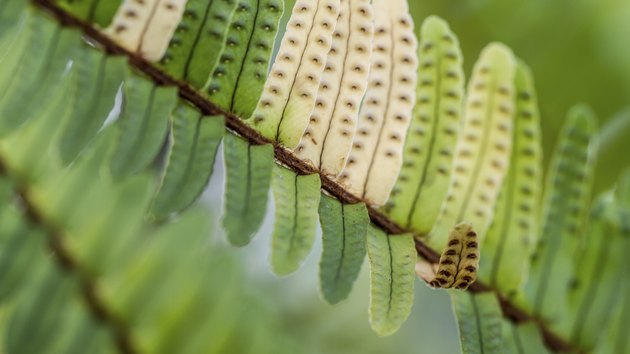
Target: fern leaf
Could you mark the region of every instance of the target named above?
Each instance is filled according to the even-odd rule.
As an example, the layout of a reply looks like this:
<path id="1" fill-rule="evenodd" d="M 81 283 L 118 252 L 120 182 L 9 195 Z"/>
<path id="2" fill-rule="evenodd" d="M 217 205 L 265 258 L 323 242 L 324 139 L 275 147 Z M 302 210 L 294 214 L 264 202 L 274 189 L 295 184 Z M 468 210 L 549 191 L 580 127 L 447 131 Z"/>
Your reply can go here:
<path id="1" fill-rule="evenodd" d="M 161 184 L 155 198 L 151 213 L 159 220 L 166 217 L 171 213 L 180 211 L 187 207 L 197 199 L 203 191 L 208 182 L 212 172 L 217 149 L 224 132 L 224 121 L 222 116 L 204 116 L 193 108 L 185 104 L 179 104 L 173 114 L 171 139 L 172 143 L 169 153 L 168 162 L 162 178 Z"/>
<path id="2" fill-rule="evenodd" d="M 413 303 L 415 273 L 414 268 L 417 255 L 412 235 L 387 235 L 381 230 L 371 226 L 368 231 L 367 245 L 370 267 L 370 301 L 369 314 L 371 327 L 377 334 L 383 336 L 390 335 L 397 331 L 409 316 Z"/>
<path id="3" fill-rule="evenodd" d="M 146 0 L 142 1 L 128 0 L 124 0 L 117 10 L 112 22 L 104 31 L 105 34 L 122 47 L 133 53 L 137 53 L 139 49 L 147 27 L 152 18 L 153 12 L 159 4 L 160 0 Z"/>
<path id="4" fill-rule="evenodd" d="M 297 270 L 310 251 L 313 243 L 317 225 L 317 207 L 319 203 L 321 183 L 318 175 L 311 175 L 299 176 L 294 172 L 282 167 L 276 166 L 273 171 L 272 182 L 272 189 L 274 194 L 276 215 L 272 240 L 271 263 L 273 272 L 279 275 L 287 275 Z"/>
<path id="5" fill-rule="evenodd" d="M 170 0 L 168 1 L 159 1 L 152 10 L 152 15 L 148 23 L 145 24 L 140 42 L 137 50 L 138 54 L 149 61 L 157 61 L 162 58 L 165 53 L 176 28 L 180 22 L 182 18 L 187 0 Z"/>
<path id="6" fill-rule="evenodd" d="M 212 102 L 227 110 L 235 113 L 241 117 L 250 117 L 260 97 L 266 79 L 274 42 L 278 29 L 278 24 L 283 12 L 284 2 L 279 0 L 241 0 L 231 20 L 226 38 L 226 44 L 221 53 L 219 61 L 210 78 L 206 90 Z"/>
<path id="7" fill-rule="evenodd" d="M 163 69 L 176 79 L 181 79 L 189 83 L 196 88 L 204 87 L 216 65 L 225 40 L 229 22 L 236 8 L 237 0 L 188 0 L 182 20 L 175 31 L 168 48 L 160 63 Z"/>
<path id="8" fill-rule="evenodd" d="M 501 290 L 503 294 L 513 295 L 522 287 L 526 279 L 529 258 L 539 230 L 539 219 L 540 199 L 542 191 L 542 154 L 540 124 L 540 119 L 531 72 L 523 63 L 519 62 L 516 69 L 515 80 L 515 108 L 514 137 L 509 169 L 497 202 L 494 219 L 482 246 L 484 250 L 484 258 L 488 262 L 481 262 L 480 278 L 490 285 Z M 510 252 L 518 248 L 519 252 Z"/>
<path id="9" fill-rule="evenodd" d="M 259 228 L 264 218 L 267 205 L 269 188 L 270 187 L 272 170 L 274 163 L 274 150 L 272 145 L 252 145 L 243 139 L 232 134 L 227 134 L 224 141 L 224 148 L 226 171 L 226 186 L 224 206 L 223 226 L 226 231 L 228 239 L 232 245 L 243 246 L 249 243 L 255 233 Z"/>
<path id="10" fill-rule="evenodd" d="M 308 124 L 310 114 L 314 108 L 318 87 L 332 40 L 332 35 L 339 12 L 339 0 L 318 0 L 314 1 L 298 0 L 295 5 L 279 50 L 269 76 L 265 84 L 263 93 L 251 118 L 247 120 L 266 137 L 277 140 L 289 148 L 294 148 L 298 143 Z"/>
<path id="11" fill-rule="evenodd" d="M 402 0 L 391 1 L 383 0 L 373 0 L 375 31 L 368 88 L 360 110 L 357 134 L 354 139 L 353 146 L 345 166 L 339 177 L 341 182 L 348 187 L 351 192 L 378 206 L 383 205 L 387 199 L 398 175 L 402 162 L 403 145 L 415 100 L 415 89 L 417 77 L 417 44 L 412 19 L 408 12 L 407 2 Z"/>
<path id="12" fill-rule="evenodd" d="M 125 80 L 122 112 L 117 122 L 119 134 L 117 145 L 115 149 L 111 166 L 111 172 L 116 177 L 136 173 L 145 169 L 156 157 L 164 143 L 167 134 L 169 114 L 175 106 L 177 97 L 177 90 L 173 87 L 158 87 L 150 81 L 131 72 L 127 72 Z"/>
<path id="13" fill-rule="evenodd" d="M 452 32 L 445 21 L 433 16 L 426 19 L 421 30 L 421 40 L 419 46 L 419 59 L 420 65 L 415 107 L 405 143 L 402 168 L 385 208 L 394 221 L 423 235 L 428 234 L 439 213 L 441 204 L 447 193 L 453 158 L 462 113 L 464 92 L 464 75 L 462 65 L 463 60 L 457 37 Z"/>
<path id="14" fill-rule="evenodd" d="M 617 304 L 621 287 L 619 279 L 624 277 L 624 267 L 626 255 L 625 247 L 630 234 L 630 230 L 624 228 L 623 224 L 630 216 L 629 212 L 620 208 L 619 202 L 609 193 L 600 197 L 593 207 L 589 220 L 589 226 L 578 257 L 574 257 L 574 278 L 569 289 L 568 302 L 571 309 L 558 325 L 560 335 L 583 348 L 592 350 L 601 335 L 601 331 L 609 322 L 615 311 L 611 304 Z"/>
<path id="15" fill-rule="evenodd" d="M 109 0 L 105 1 L 99 0 L 60 0 L 58 3 L 60 7 L 69 13 L 79 18 L 88 22 L 93 22 L 104 28 L 105 27 L 110 24 L 117 10 L 122 2 L 122 0 Z"/>
<path id="16" fill-rule="evenodd" d="M 550 353 L 549 349 L 545 346 L 543 339 L 540 334 L 538 327 L 533 323 L 516 324 L 508 320 L 504 319 L 502 328 L 504 345 L 504 352 L 507 354 L 527 354 L 532 353 L 548 354 Z"/>
<path id="17" fill-rule="evenodd" d="M 479 242 L 483 243 L 484 238 L 493 216 L 493 208 L 507 171 L 511 151 L 514 102 L 514 82 L 515 60 L 509 48 L 497 43 L 486 46 L 475 66 L 469 85 L 463 127 L 457 143 L 454 159 L 454 168 L 448 192 L 440 213 L 427 241 L 433 249 L 442 249 L 446 243 L 448 232 L 453 225 L 463 221 L 470 222 L 479 235 Z"/>
<path id="18" fill-rule="evenodd" d="M 492 354 L 497 354 L 504 353 L 504 347 L 502 335 L 502 312 L 494 293 L 483 293 L 475 294 L 467 292 L 452 292 L 451 296 L 453 308 L 457 319 L 461 344 L 462 354 L 469 354 L 479 353 Z"/>
<path id="19" fill-rule="evenodd" d="M 449 235 L 447 247 L 441 255 L 438 268 L 434 279 L 430 281 L 430 286 L 441 288 L 452 288 L 460 290 L 464 290 L 476 280 L 480 257 L 479 246 L 477 239 L 477 235 L 470 224 L 462 223 L 455 226 Z"/>
<path id="20" fill-rule="evenodd" d="M 337 177 L 345 164 L 352 145 L 352 141 L 356 128 L 360 104 L 366 90 L 374 32 L 372 6 L 368 0 L 341 0 L 339 15 L 333 36 L 331 48 L 321 80 L 314 110 L 311 114 L 308 126 L 295 150 L 298 156 L 310 162 L 328 175 Z"/>
<path id="21" fill-rule="evenodd" d="M 319 266 L 320 272 L 320 289 L 325 299 L 331 304 L 335 304 L 347 298 L 360 271 L 366 252 L 366 242 L 367 228 L 370 222 L 369 216 L 365 204 L 346 205 L 331 197 L 322 194 L 319 206 L 320 223 L 322 227 L 323 247 L 322 255 Z"/>
<path id="22" fill-rule="evenodd" d="M 68 165 L 88 144 L 102 127 L 109 113 L 114 106 L 114 100 L 124 75 L 125 59 L 121 57 L 108 58 L 104 53 L 84 46 L 77 55 L 75 63 L 77 67 L 77 86 L 74 94 L 71 114 L 64 126 L 60 144 L 60 152 L 61 160 Z"/>
<path id="23" fill-rule="evenodd" d="M 589 108 L 577 105 L 569 113 L 552 158 L 551 166 L 547 176 L 543 205 L 542 232 L 531 259 L 530 275 L 525 288 L 526 299 L 534 314 L 553 324 L 567 314 L 566 299 L 570 279 L 573 272 L 573 260 L 579 248 L 588 214 L 596 148 L 593 142 L 596 131 L 595 118 Z"/>
<path id="24" fill-rule="evenodd" d="M 29 13 L 30 15 L 31 11 L 25 11 L 28 6 L 28 3 L 22 0 L 3 0 L 0 4 L 0 38 L 4 37 L 10 31 L 17 28 L 16 24 L 19 24 L 23 19 L 25 14 Z"/>
<path id="25" fill-rule="evenodd" d="M 11 74 L 2 84 L 3 89 L 0 93 L 0 136 L 5 136 L 24 122 L 25 118 L 20 112 L 25 102 L 29 102 L 27 106 L 31 104 L 33 91 L 38 87 L 50 68 L 48 59 L 52 56 L 57 46 L 61 30 L 55 22 L 47 19 L 40 14 L 33 17 L 28 23 L 30 34 L 25 48 L 20 54 L 13 70 L 5 70 Z"/>

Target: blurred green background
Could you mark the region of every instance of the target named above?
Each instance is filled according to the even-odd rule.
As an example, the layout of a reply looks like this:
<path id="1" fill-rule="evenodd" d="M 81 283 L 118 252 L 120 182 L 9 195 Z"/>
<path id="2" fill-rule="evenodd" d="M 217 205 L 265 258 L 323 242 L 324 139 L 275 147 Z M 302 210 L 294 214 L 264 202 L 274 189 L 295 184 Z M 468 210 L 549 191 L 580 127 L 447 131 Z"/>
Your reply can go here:
<path id="1" fill-rule="evenodd" d="M 447 20 L 460 39 L 465 59 L 465 70 L 469 73 L 481 49 L 491 41 L 500 41 L 512 47 L 515 53 L 530 65 L 535 75 L 542 117 L 545 158 L 546 163 L 566 113 L 572 105 L 583 101 L 591 106 L 599 118 L 602 129 L 596 185 L 598 191 L 610 188 L 621 171 L 630 164 L 630 92 L 630 0 L 408 0 L 418 30 L 423 19 L 433 13 Z M 320 239 L 301 271 L 285 278 L 276 278 L 269 270 L 268 261 L 273 205 L 269 205 L 269 216 L 253 244 L 241 249 L 226 247 L 226 251 L 244 259 L 243 270 L 250 283 L 249 288 L 267 304 L 271 314 L 269 321 L 280 325 L 290 342 L 298 344 L 302 353 L 404 353 L 451 354 L 460 352 L 457 332 L 448 297 L 443 291 L 430 290 L 420 282 L 416 282 L 416 296 L 413 313 L 401 330 L 391 337 L 380 338 L 371 332 L 368 321 L 368 268 L 366 263 L 350 298 L 336 306 L 327 305 L 319 296 L 317 281 L 317 264 L 321 250 Z M 219 158 L 211 185 L 205 195 L 205 202 L 220 215 L 222 189 L 222 163 Z M 293 4 L 288 0 L 285 21 Z"/>

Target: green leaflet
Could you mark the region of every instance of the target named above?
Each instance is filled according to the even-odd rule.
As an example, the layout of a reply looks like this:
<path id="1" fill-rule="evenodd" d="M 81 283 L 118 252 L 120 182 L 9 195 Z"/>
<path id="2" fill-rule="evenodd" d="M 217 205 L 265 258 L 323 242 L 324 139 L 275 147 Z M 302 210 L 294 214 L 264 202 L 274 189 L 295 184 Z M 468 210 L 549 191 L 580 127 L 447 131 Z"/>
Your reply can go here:
<path id="1" fill-rule="evenodd" d="M 87 46 L 82 46 L 75 59 L 77 87 L 73 95 L 70 116 L 64 126 L 60 142 L 60 155 L 63 163 L 69 165 L 97 134 L 114 106 L 114 100 L 123 79 L 126 59 L 122 57 L 108 57 L 103 53 Z"/>
<path id="2" fill-rule="evenodd" d="M 480 263 L 480 279 L 508 296 L 514 295 L 522 286 L 526 278 L 529 257 L 535 244 L 539 230 L 539 220 L 540 198 L 542 191 L 542 156 L 540 120 L 533 80 L 530 70 L 522 62 L 518 62 L 515 77 L 515 108 L 514 137 L 509 169 L 497 202 L 493 221 L 482 246 L 485 260 Z"/>
<path id="3" fill-rule="evenodd" d="M 173 87 L 158 87 L 151 81 L 128 70 L 125 80 L 124 87 L 123 105 L 120 118 L 117 122 L 119 135 L 111 166 L 112 174 L 116 177 L 141 171 L 151 164 L 163 145 L 167 134 L 169 114 L 175 106 L 177 97 L 177 89 Z"/>
<path id="4" fill-rule="evenodd" d="M 320 199 L 321 182 L 318 174 L 300 176 L 288 169 L 276 165 L 273 170 L 272 185 L 275 202 L 275 221 L 272 239 L 271 264 L 273 272 L 278 275 L 287 275 L 297 270 L 310 251 L 313 243 L 317 225 L 317 209 Z"/>
<path id="5" fill-rule="evenodd" d="M 462 354 L 501 354 L 505 353 L 502 335 L 502 314 L 501 309 L 494 293 L 491 292 L 474 294 L 469 292 L 458 292 L 452 291 L 451 294 L 452 303 L 455 314 L 457 318 L 461 343 Z"/>
<path id="6" fill-rule="evenodd" d="M 420 66 L 415 107 L 405 143 L 402 167 L 397 181 L 385 207 L 392 220 L 423 235 L 430 231 L 439 213 L 442 201 L 446 195 L 455 147 L 459 130 L 464 94 L 464 77 L 461 52 L 457 38 L 452 32 L 445 21 L 433 16 L 426 19 L 421 30 L 419 49 L 419 60 Z"/>
<path id="7" fill-rule="evenodd" d="M 508 320 L 504 319 L 502 320 L 503 326 L 502 325 L 504 348 L 504 353 L 509 354 L 547 354 L 551 352 L 549 350 L 545 345 L 536 324 L 530 322 L 518 325 Z"/>
<path id="8" fill-rule="evenodd" d="M 623 224 L 630 218 L 630 213 L 620 207 L 619 202 L 613 199 L 612 192 L 599 197 L 593 208 L 589 220 L 589 226 L 578 257 L 573 257 L 575 270 L 568 297 L 571 310 L 561 321 L 558 325 L 558 331 L 561 335 L 582 348 L 592 350 L 600 337 L 602 330 L 616 311 L 611 305 L 617 303 L 621 286 L 620 279 L 625 276 L 624 267 L 627 251 L 626 244 L 630 238 L 630 230 L 626 229 Z"/>
<path id="9" fill-rule="evenodd" d="M 25 118 L 20 111 L 33 104 L 32 99 L 33 92 L 42 84 L 42 80 L 51 69 L 49 65 L 49 58 L 54 55 L 61 31 L 56 23 L 40 15 L 34 15 L 28 23 L 29 34 L 25 48 L 19 54 L 13 70 L 5 70 L 10 74 L 4 81 L 0 77 L 0 84 L 3 88 L 0 92 L 0 136 L 5 136 L 24 122 Z"/>
<path id="10" fill-rule="evenodd" d="M 231 20 L 226 38 L 226 42 L 217 65 L 213 72 L 206 89 L 211 100 L 219 106 L 240 116 L 246 118 L 251 116 L 260 97 L 265 82 L 276 35 L 278 30 L 278 23 L 283 13 L 284 4 L 283 0 L 240 0 L 236 10 Z"/>
<path id="11" fill-rule="evenodd" d="M 0 3 L 0 49 L 5 49 L 1 46 L 3 45 L 2 41 L 11 35 L 11 31 L 16 29 L 15 24 L 23 20 L 26 13 L 31 13 L 25 10 L 29 2 L 22 0 L 2 0 Z M 0 58 L 4 52 L 0 50 Z"/>
<path id="12" fill-rule="evenodd" d="M 204 87 L 215 67 L 224 44 L 229 22 L 236 8 L 237 0 L 188 0 L 182 20 L 179 24 L 172 38 L 167 51 L 159 63 L 164 70 L 175 78 L 186 81 L 196 88 Z"/>
<path id="13" fill-rule="evenodd" d="M 231 244 L 237 246 L 243 246 L 249 243 L 263 221 L 266 210 L 272 171 L 274 163 L 274 150 L 272 145 L 251 145 L 245 140 L 232 134 L 226 134 L 224 141 L 224 158 L 226 170 L 225 194 L 223 224 Z"/>
<path id="14" fill-rule="evenodd" d="M 320 289 L 325 299 L 331 304 L 335 304 L 347 298 L 360 271 L 366 252 L 366 242 L 367 230 L 370 220 L 365 203 L 353 204 L 344 204 L 337 200 L 322 193 L 319 206 L 319 212 L 323 241 L 323 249 L 319 267 L 320 271 Z"/>
<path id="15" fill-rule="evenodd" d="M 593 138 L 596 133 L 596 122 L 592 112 L 585 106 L 575 106 L 569 113 L 552 158 L 551 166 L 547 175 L 543 205 L 542 228 L 541 236 L 532 256 L 529 278 L 525 288 L 526 307 L 530 307 L 535 315 L 551 323 L 557 323 L 562 317 L 567 315 L 566 303 L 569 284 L 573 273 L 573 262 L 582 241 L 589 208 L 592 178 L 596 153 Z"/>
<path id="16" fill-rule="evenodd" d="M 512 145 L 512 133 L 514 109 L 514 83 L 515 59 L 510 49 L 501 44 L 492 43 L 483 50 L 475 66 L 469 84 L 462 130 L 459 136 L 455 153 L 449 191 L 442 205 L 440 213 L 427 241 L 434 250 L 441 250 L 445 246 L 449 230 L 458 222 L 470 222 L 479 235 L 479 242 L 482 244 L 493 217 L 494 207 L 505 175 L 507 174 Z"/>
<path id="17" fill-rule="evenodd" d="M 413 236 L 409 234 L 401 235 L 387 235 L 381 230 L 371 225 L 368 230 L 367 245 L 370 267 L 370 301 L 369 314 L 371 327 L 380 336 L 390 335 L 397 331 L 410 314 L 413 303 L 415 273 L 416 251 Z"/>
<path id="18" fill-rule="evenodd" d="M 122 1 L 123 0 L 58 0 L 59 6 L 69 13 L 79 18 L 88 22 L 93 22 L 104 28 L 110 23 Z"/>
<path id="19" fill-rule="evenodd" d="M 7 351 L 13 353 L 35 353 L 52 352 L 56 349 L 63 353 L 81 353 L 87 351 L 97 353 L 106 353 L 114 350 L 113 343 L 106 329 L 98 324 L 85 309 L 84 301 L 79 298 L 80 290 L 76 281 L 72 276 L 58 269 L 56 265 L 44 260 L 40 253 L 32 266 L 35 269 L 30 271 L 28 287 L 31 291 L 19 299 L 15 307 L 5 334 L 8 338 L 6 346 Z"/>
<path id="20" fill-rule="evenodd" d="M 621 286 L 620 301 L 615 305 L 612 317 L 608 319 L 608 323 L 606 327 L 600 329 L 600 336 L 597 348 L 594 352 L 596 354 L 608 354 L 613 353 L 626 354 L 630 353 L 630 338 L 627 330 L 630 326 L 630 279 L 626 276 L 630 270 L 629 263 L 625 262 L 624 272 L 625 276 L 621 278 Z M 626 240 L 625 250 L 630 248 L 630 241 Z"/>
<path id="21" fill-rule="evenodd" d="M 165 169 L 160 186 L 155 198 L 152 209 L 153 216 L 159 220 L 165 218 L 171 213 L 180 211 L 187 207 L 197 199 L 203 191 L 207 184 L 211 175 L 217 150 L 224 132 L 224 120 L 222 116 L 204 116 L 189 105 L 180 103 L 173 112 L 173 116 L 171 136 L 171 145 L 169 153 L 168 163 Z"/>

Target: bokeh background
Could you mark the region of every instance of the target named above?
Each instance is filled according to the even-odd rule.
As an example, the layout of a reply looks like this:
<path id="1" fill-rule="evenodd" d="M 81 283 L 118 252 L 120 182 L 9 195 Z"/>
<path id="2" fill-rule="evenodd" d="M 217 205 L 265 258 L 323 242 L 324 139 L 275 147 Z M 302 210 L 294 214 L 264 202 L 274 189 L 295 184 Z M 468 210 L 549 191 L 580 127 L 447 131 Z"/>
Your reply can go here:
<path id="1" fill-rule="evenodd" d="M 598 116 L 602 130 L 596 180 L 596 192 L 610 188 L 621 171 L 630 165 L 630 54 L 630 0 L 408 0 L 418 30 L 423 19 L 434 13 L 447 20 L 460 39 L 465 59 L 465 69 L 468 76 L 481 49 L 490 42 L 499 41 L 509 45 L 519 57 L 529 64 L 535 75 L 542 117 L 545 158 L 545 165 L 567 111 L 573 105 L 580 102 L 589 104 Z M 225 250 L 241 260 L 242 276 L 248 283 L 247 290 L 255 294 L 269 309 L 269 323 L 278 326 L 285 334 L 288 346 L 295 345 L 299 353 L 406 353 L 451 354 L 460 352 L 457 332 L 448 297 L 443 291 L 434 291 L 417 281 L 414 308 L 410 318 L 400 331 L 391 337 L 379 338 L 370 329 L 368 321 L 368 267 L 366 263 L 349 299 L 335 306 L 328 305 L 321 299 L 318 289 L 317 264 L 321 250 L 321 241 L 317 238 L 316 245 L 302 269 L 289 277 L 279 278 L 271 274 L 268 264 L 274 202 L 270 202 L 267 220 L 253 243 L 241 250 L 226 246 Z M 215 215 L 221 215 L 223 183 L 222 177 L 223 161 L 219 158 L 209 187 L 202 199 Z M 223 242 L 219 219 L 216 219 L 216 242 Z M 294 2 L 288 0 L 285 22 Z"/>

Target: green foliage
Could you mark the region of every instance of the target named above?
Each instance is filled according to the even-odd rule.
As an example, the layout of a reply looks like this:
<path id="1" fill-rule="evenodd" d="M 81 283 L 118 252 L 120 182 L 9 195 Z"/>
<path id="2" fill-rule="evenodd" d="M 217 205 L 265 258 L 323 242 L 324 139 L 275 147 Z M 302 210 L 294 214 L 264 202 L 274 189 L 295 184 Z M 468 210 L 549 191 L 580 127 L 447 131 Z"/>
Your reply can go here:
<path id="1" fill-rule="evenodd" d="M 284 4 L 282 0 L 240 0 L 229 25 L 226 40 L 227 45 L 223 47 L 218 63 L 212 74 L 206 89 L 211 100 L 222 108 L 235 113 L 242 117 L 249 117 L 253 113 L 265 83 L 274 40 L 278 30 L 278 22 L 282 16 Z"/>
<path id="2" fill-rule="evenodd" d="M 62 134 L 65 128 L 58 121 L 87 118 L 78 115 L 74 109 L 74 92 L 83 86 L 77 76 L 81 73 L 81 65 L 69 65 L 98 52 L 81 42 L 74 32 L 60 29 L 46 17 L 40 17 L 43 24 L 65 38 L 74 38 L 73 42 L 53 42 L 59 51 L 51 59 L 51 68 L 65 67 L 64 73 L 40 71 L 36 81 L 45 83 L 48 76 L 57 78 L 57 85 L 46 84 L 34 92 L 33 99 L 49 96 L 44 106 L 29 110 L 31 119 L 0 140 L 0 307 L 2 311 L 2 352 L 21 353 L 110 353 L 118 351 L 144 353 L 197 353 L 246 352 L 281 353 L 291 347 L 266 320 L 270 311 L 243 287 L 244 281 L 236 260 L 220 246 L 208 241 L 210 225 L 204 211 L 192 211 L 160 226 L 145 224 L 156 183 L 144 170 L 133 176 L 123 175 L 113 179 L 110 171 L 123 124 L 115 124 L 99 129 L 94 139 L 87 142 L 80 155 L 68 166 L 58 157 L 64 143 Z M 199 136 L 205 139 L 207 130 L 195 114 L 193 127 L 201 125 Z M 41 58 L 51 50 L 44 45 L 31 54 Z M 139 77 L 131 73 L 124 82 L 138 84 Z M 0 72 L 15 70 L 2 60 Z M 138 97 L 125 89 L 123 100 Z M 128 114 L 127 119 L 142 120 L 142 116 Z M 91 113 L 95 107 L 86 107 Z"/>
<path id="3" fill-rule="evenodd" d="M 168 160 L 153 206 L 152 213 L 158 219 L 166 218 L 171 213 L 180 211 L 192 204 L 203 191 L 211 176 L 218 147 L 224 133 L 224 122 L 222 116 L 205 116 L 187 104 L 181 103 L 176 108 L 173 114 L 171 136 L 171 146 L 169 151 Z"/>
<path id="4" fill-rule="evenodd" d="M 273 165 L 273 146 L 268 144 L 264 145 L 252 145 L 243 139 L 232 134 L 226 134 L 223 147 L 226 170 L 226 178 L 223 225 L 231 244 L 237 246 L 243 246 L 249 243 L 263 221 L 266 210 Z"/>
<path id="5" fill-rule="evenodd" d="M 555 323 L 567 314 L 568 308 L 565 300 L 573 271 L 574 258 L 584 240 L 587 216 L 589 208 L 595 152 L 593 137 L 595 133 L 595 118 L 588 108 L 577 105 L 569 114 L 552 159 L 552 165 L 548 172 L 543 202 L 542 231 L 532 257 L 529 279 L 525 288 L 525 294 L 528 304 L 536 315 Z"/>
<path id="6" fill-rule="evenodd" d="M 492 220 L 496 199 L 508 167 L 512 141 L 515 60 L 510 49 L 500 44 L 495 43 L 487 46 L 481 54 L 468 85 L 465 114 L 463 120 L 463 124 L 456 148 L 449 191 L 442 205 L 441 212 L 432 230 L 427 242 L 433 249 L 442 249 L 446 243 L 448 232 L 454 224 L 464 221 L 471 223 L 479 235 L 480 243 L 484 240 L 487 230 Z"/>
<path id="7" fill-rule="evenodd" d="M 546 348 L 542 338 L 536 325 L 533 323 L 516 324 L 506 320 L 503 320 L 502 332 L 503 331 L 504 352 L 511 354 L 520 354 L 533 353 L 547 354 L 551 352 Z"/>
<path id="8" fill-rule="evenodd" d="M 458 320 L 461 343 L 461 347 L 463 354 L 495 354 L 504 353 L 503 347 L 502 328 L 502 314 L 497 299 L 493 293 L 486 293 L 474 294 L 463 292 L 451 292 L 454 311 Z"/>
<path id="9" fill-rule="evenodd" d="M 68 119 L 65 123 L 61 138 L 60 153 L 62 161 L 66 164 L 71 163 L 96 135 L 102 126 L 114 104 L 114 98 L 121 84 L 124 75 L 125 59 L 121 57 L 109 57 L 104 53 L 88 49 L 87 47 L 81 47 L 74 63 L 77 67 L 77 86 L 74 92 Z"/>
<path id="10" fill-rule="evenodd" d="M 367 53 L 367 45 L 374 45 L 372 89 L 362 103 L 379 107 L 362 116 L 359 132 L 335 132 L 348 139 L 368 135 L 378 143 L 384 134 L 388 142 L 366 156 L 356 152 L 369 145 L 357 139 L 347 163 L 377 171 L 368 192 L 347 189 L 379 207 L 397 177 L 398 183 L 385 209 L 402 231 L 396 236 L 371 226 L 366 203 L 345 204 L 321 192 L 320 174 L 301 175 L 280 165 L 297 166 L 291 158 L 274 166 L 274 151 L 296 146 L 315 106 L 328 104 L 316 99 L 336 75 L 322 77 L 340 5 L 337 0 L 297 3 L 268 81 L 266 75 L 284 2 L 277 0 L 190 0 L 167 52 L 158 68 L 212 100 L 201 105 L 186 86 L 181 95 L 207 110 L 215 104 L 246 119 L 243 123 L 230 116 L 230 128 L 248 136 L 244 123 L 251 123 L 280 146 L 254 145 L 233 133 L 225 139 L 226 181 L 224 227 L 232 245 L 247 245 L 263 221 L 270 183 L 275 197 L 276 216 L 270 265 L 278 276 L 295 272 L 310 252 L 317 229 L 317 211 L 321 220 L 324 247 L 320 264 L 320 286 L 325 299 L 334 304 L 348 297 L 367 250 L 371 273 L 370 322 L 377 335 L 388 335 L 400 328 L 412 308 L 416 241 L 441 251 L 454 224 L 472 223 L 483 246 L 480 278 L 509 301 L 516 301 L 534 320 L 579 350 L 627 353 L 628 286 L 623 258 L 630 239 L 630 178 L 622 179 L 617 189 L 599 196 L 591 208 L 596 136 L 595 117 L 582 105 L 570 112 L 548 171 L 542 205 L 541 131 L 536 95 L 530 71 L 503 44 L 490 44 L 481 54 L 465 92 L 459 41 L 442 19 L 429 17 L 422 28 L 416 105 L 410 118 L 415 76 L 405 71 L 417 64 L 411 23 L 404 0 L 394 6 L 377 0 L 377 39 L 353 50 Z M 21 1 L 4 0 L 0 2 L 0 292 L 0 327 L 6 338 L 0 344 L 13 352 L 185 352 L 280 352 L 286 343 L 275 328 L 267 329 L 268 310 L 244 291 L 236 260 L 207 238 L 211 228 L 206 215 L 194 209 L 184 213 L 203 191 L 211 175 L 218 146 L 225 133 L 224 116 L 207 116 L 176 97 L 176 88 L 162 87 L 128 69 L 124 61 L 82 43 L 78 32 L 64 28 Z M 535 353 L 547 351 L 533 323 L 506 323 L 493 293 L 452 293 L 464 353 Z M 61 8 L 79 18 L 105 27 L 120 1 L 60 0 Z M 469 240 L 466 252 L 447 246 L 445 255 L 478 259 L 478 243 Z M 365 130 L 372 113 L 386 107 L 377 130 Z M 465 286 L 474 280 L 477 264 L 466 267 Z M 378 105 L 384 86 L 391 101 Z M 154 169 L 160 169 L 161 182 L 154 181 Z M 408 138 L 403 157 L 400 152 L 405 134 Z M 360 102 L 350 102 L 349 110 L 358 108 Z M 352 83 L 352 91 L 368 82 Z M 357 7 L 366 17 L 370 9 Z M 382 36 L 389 31 L 399 36 Z"/>
<path id="11" fill-rule="evenodd" d="M 314 236 L 317 225 L 317 209 L 320 199 L 320 180 L 319 175 L 299 175 L 291 170 L 276 165 L 273 170 L 272 183 L 272 189 L 274 194 L 276 215 L 272 240 L 271 265 L 274 272 L 278 275 L 287 275 L 297 270 L 310 251 L 313 244 Z"/>
<path id="12" fill-rule="evenodd" d="M 488 284 L 511 296 L 517 293 L 522 287 L 527 275 L 528 260 L 539 231 L 539 213 L 542 182 L 542 155 L 540 125 L 540 120 L 532 75 L 528 68 L 520 61 L 516 67 L 515 82 L 515 112 L 512 155 L 508 172 L 497 202 L 494 219 L 482 246 L 485 260 L 480 263 L 480 278 Z M 516 253 L 507 254 L 514 249 L 522 250 Z"/>
<path id="13" fill-rule="evenodd" d="M 457 38 L 443 20 L 436 17 L 429 17 L 424 22 L 420 33 L 419 56 L 420 69 L 413 119 L 408 130 L 405 145 L 403 166 L 398 179 L 386 206 L 388 213 L 394 221 L 421 234 L 428 234 L 435 222 L 448 189 L 449 180 L 445 177 L 450 175 L 452 162 L 460 124 L 464 94 L 464 78 L 461 53 Z"/>
<path id="14" fill-rule="evenodd" d="M 336 304 L 347 297 L 352 288 L 353 284 L 358 276 L 365 258 L 367 229 L 370 221 L 366 206 L 362 203 L 346 205 L 322 193 L 319 206 L 319 213 L 322 229 L 323 249 L 320 264 L 320 288 L 325 300 L 332 304 Z"/>
<path id="15" fill-rule="evenodd" d="M 121 110 L 121 114 L 117 122 L 119 134 L 117 144 L 112 161 L 111 169 L 114 176 L 119 176 L 136 173 L 145 169 L 153 162 L 160 150 L 168 131 L 169 114 L 175 106 L 177 97 L 177 90 L 171 87 L 158 87 L 149 80 L 127 70 L 124 86 L 124 100 Z"/>
<path id="16" fill-rule="evenodd" d="M 104 29 L 111 21 L 122 0 L 57 0 L 61 8 L 81 19 L 90 22 L 94 22 Z"/>
<path id="17" fill-rule="evenodd" d="M 367 236 L 367 245 L 370 267 L 370 302 L 369 313 L 371 326 L 376 333 L 381 336 L 390 335 L 397 331 L 406 320 L 410 313 L 413 304 L 414 284 L 415 280 L 414 267 L 417 255 L 412 235 L 388 235 L 374 227 L 370 227 Z"/>
<path id="18" fill-rule="evenodd" d="M 236 8 L 237 0 L 188 0 L 183 18 L 177 28 L 166 53 L 160 62 L 163 69 L 175 78 L 186 81 L 196 88 L 203 88 L 217 63 L 221 49 L 224 45 L 229 22 Z"/>

